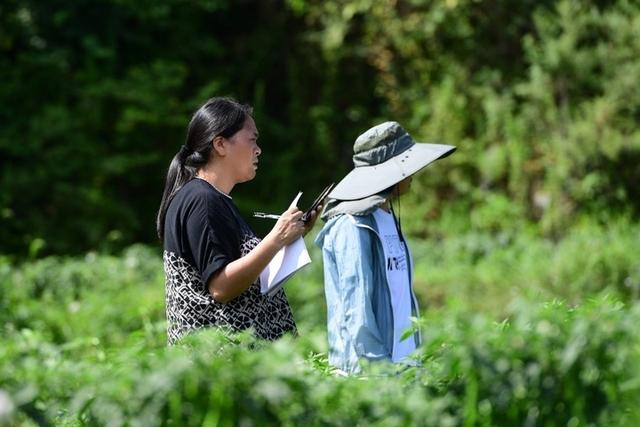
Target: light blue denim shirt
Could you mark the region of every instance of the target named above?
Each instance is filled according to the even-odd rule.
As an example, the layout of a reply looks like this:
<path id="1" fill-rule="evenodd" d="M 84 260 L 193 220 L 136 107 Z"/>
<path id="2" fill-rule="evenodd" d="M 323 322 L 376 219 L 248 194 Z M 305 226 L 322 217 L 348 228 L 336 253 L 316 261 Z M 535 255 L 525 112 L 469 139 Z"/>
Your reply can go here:
<path id="1" fill-rule="evenodd" d="M 315 243 L 322 249 L 324 268 L 324 281 L 328 320 L 329 358 L 330 364 L 348 373 L 356 373 L 360 371 L 358 360 L 364 358 L 371 360 L 391 360 L 393 345 L 393 315 L 385 267 L 384 253 L 375 222 L 372 214 L 357 216 L 343 214 L 330 219 L 316 238 Z M 420 339 L 417 333 L 414 337 L 418 345 Z M 418 315 L 416 306 L 413 314 Z"/>

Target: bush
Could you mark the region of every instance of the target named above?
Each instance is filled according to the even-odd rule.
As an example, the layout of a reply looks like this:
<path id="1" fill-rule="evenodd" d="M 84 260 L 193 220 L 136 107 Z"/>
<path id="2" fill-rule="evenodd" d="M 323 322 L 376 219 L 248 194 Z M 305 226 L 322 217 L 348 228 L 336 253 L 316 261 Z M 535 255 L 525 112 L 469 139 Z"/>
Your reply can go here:
<path id="1" fill-rule="evenodd" d="M 640 243 L 636 237 L 640 230 L 639 226 L 624 219 L 617 219 L 604 225 L 592 220 L 583 220 L 564 232 L 567 236 L 557 241 L 541 236 L 535 227 L 525 226 L 518 229 L 502 229 L 498 231 L 473 231 L 447 237 L 412 242 L 413 255 L 415 264 L 415 286 L 421 301 L 428 307 L 435 307 L 454 299 L 474 310 L 500 313 L 517 297 L 526 296 L 534 300 L 543 301 L 559 298 L 573 304 L 578 304 L 593 295 L 606 290 L 626 301 L 637 301 L 640 290 L 640 263 L 635 255 L 640 252 Z"/>
<path id="2" fill-rule="evenodd" d="M 640 311 L 640 305 L 625 306 L 607 295 L 592 299 L 582 306 L 573 308 L 559 302 L 537 305 L 521 301 L 510 308 L 511 316 L 506 320 L 498 323 L 485 316 L 462 312 L 446 316 L 432 315 L 425 323 L 425 345 L 420 351 L 424 366 L 420 382 L 450 397 L 456 404 L 449 410 L 467 425 L 615 425 L 623 420 L 639 416 L 634 400 L 639 397 L 638 340 L 634 330 Z"/>
<path id="3" fill-rule="evenodd" d="M 154 250 L 141 246 L 132 246 L 119 257 L 90 253 L 80 258 L 49 257 L 30 263 L 24 263 L 18 268 L 11 268 L 7 263 L 0 268 L 2 278 L 0 300 L 0 318 L 6 333 L 27 329 L 36 331 L 50 341 L 59 344 L 70 342 L 79 337 L 94 337 L 108 346 L 126 342 L 128 335 L 137 331 L 154 330 L 154 324 L 164 318 L 164 281 L 161 261 Z"/>
<path id="4" fill-rule="evenodd" d="M 212 329 L 190 336 L 178 347 L 166 348 L 162 268 L 156 251 L 135 245 L 118 257 L 94 254 L 79 258 L 54 257 L 17 265 L 0 262 L 0 297 L 3 344 L 0 348 L 0 424 L 113 425 L 216 425 L 220 424 L 349 425 L 635 425 L 640 418 L 634 405 L 640 396 L 639 343 L 635 328 L 640 316 L 640 304 L 627 285 L 634 281 L 637 225 L 621 221 L 606 227 L 587 221 L 567 232 L 567 238 L 556 242 L 537 236 L 534 229 L 500 232 L 487 230 L 437 242 L 414 242 L 415 277 L 422 301 L 430 303 L 417 326 L 423 330 L 424 346 L 415 354 L 420 366 L 404 369 L 382 364 L 367 365 L 362 377 L 342 377 L 327 364 L 325 319 L 319 251 L 312 249 L 313 263 L 285 285 L 302 337 L 269 343 L 258 341 L 248 333 L 229 336 Z"/>
<path id="5" fill-rule="evenodd" d="M 43 337 L 23 333 L 2 350 L 2 361 L 13 361 L 12 373 L 6 366 L 0 372 L 3 388 L 19 412 L 13 416 L 56 422 L 102 425 L 261 425 L 275 423 L 285 425 L 518 425 L 617 425 L 639 419 L 635 403 L 640 396 L 639 345 L 635 327 L 640 319 L 640 305 L 626 306 L 609 297 L 601 296 L 576 309 L 557 302 L 541 305 L 522 302 L 512 308 L 512 317 L 498 324 L 486 316 L 458 311 L 434 313 L 426 319 L 423 334 L 425 343 L 416 356 L 423 365 L 406 369 L 378 364 L 367 366 L 362 377 L 333 376 L 325 358 L 318 354 L 315 334 L 296 339 L 287 338 L 271 343 L 257 341 L 248 334 L 227 335 L 212 329 L 191 336 L 178 347 L 150 351 L 141 340 L 113 353 L 106 360 L 71 362 L 73 350 L 37 341 Z"/>

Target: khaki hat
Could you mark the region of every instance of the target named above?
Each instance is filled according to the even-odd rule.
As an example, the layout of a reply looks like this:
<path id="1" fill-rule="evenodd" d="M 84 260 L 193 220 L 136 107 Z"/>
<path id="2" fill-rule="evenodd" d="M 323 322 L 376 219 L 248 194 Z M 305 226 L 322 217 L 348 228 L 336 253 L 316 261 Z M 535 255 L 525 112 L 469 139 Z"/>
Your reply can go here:
<path id="1" fill-rule="evenodd" d="M 339 200 L 358 200 L 378 193 L 393 186 L 407 177 L 412 175 L 434 161 L 448 156 L 456 150 L 455 146 L 439 144 L 416 143 L 410 135 L 396 122 L 385 122 L 366 131 L 355 140 L 353 160 L 355 167 L 335 187 L 328 197 Z"/>

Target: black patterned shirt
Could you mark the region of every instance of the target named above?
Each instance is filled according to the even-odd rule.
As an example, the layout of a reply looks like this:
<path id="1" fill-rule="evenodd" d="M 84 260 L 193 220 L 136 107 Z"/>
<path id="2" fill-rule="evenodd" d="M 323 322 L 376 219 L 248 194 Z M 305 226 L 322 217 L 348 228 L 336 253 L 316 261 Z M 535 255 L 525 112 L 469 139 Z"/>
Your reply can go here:
<path id="1" fill-rule="evenodd" d="M 166 276 L 166 307 L 168 344 L 173 344 L 188 332 L 205 327 L 216 326 L 235 331 L 253 328 L 258 337 L 271 340 L 276 339 L 288 332 L 296 333 L 296 326 L 285 294 L 282 289 L 273 295 L 267 296 L 261 294 L 258 280 L 239 296 L 224 304 L 214 301 L 209 292 L 206 283 L 229 263 L 245 255 L 255 247 L 260 241 L 240 215 L 230 196 L 219 191 L 207 182 L 197 178 L 190 181 L 181 188 L 170 203 L 165 219 L 164 254 L 164 268 Z"/>

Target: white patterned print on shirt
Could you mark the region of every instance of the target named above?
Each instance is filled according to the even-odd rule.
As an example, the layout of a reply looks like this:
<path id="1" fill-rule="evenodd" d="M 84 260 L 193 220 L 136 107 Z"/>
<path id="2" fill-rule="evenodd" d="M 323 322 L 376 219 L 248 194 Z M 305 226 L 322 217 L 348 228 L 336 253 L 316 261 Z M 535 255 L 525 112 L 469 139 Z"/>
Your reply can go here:
<path id="1" fill-rule="evenodd" d="M 262 295 L 257 281 L 238 297 L 225 304 L 214 301 L 196 269 L 185 260 L 171 252 L 165 251 L 163 256 L 166 279 L 165 288 L 168 344 L 173 345 L 185 334 L 205 327 L 216 326 L 232 331 L 238 331 L 253 328 L 259 338 L 274 340 L 288 332 L 297 334 L 296 326 L 285 294 L 282 289 L 271 296 Z M 241 246 L 241 256 L 247 255 L 261 240 L 252 235 L 246 235 Z"/>

